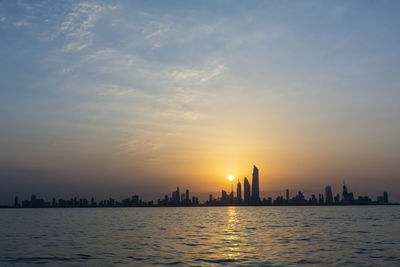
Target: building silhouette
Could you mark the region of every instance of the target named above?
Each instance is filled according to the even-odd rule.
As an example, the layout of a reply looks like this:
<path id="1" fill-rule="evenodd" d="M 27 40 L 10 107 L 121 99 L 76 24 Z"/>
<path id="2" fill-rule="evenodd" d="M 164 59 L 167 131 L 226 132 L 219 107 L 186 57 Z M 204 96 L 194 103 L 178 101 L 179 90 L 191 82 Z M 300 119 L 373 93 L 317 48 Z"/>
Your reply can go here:
<path id="1" fill-rule="evenodd" d="M 190 200 L 189 189 L 186 189 L 186 201 L 188 205 L 190 202 Z"/>
<path id="2" fill-rule="evenodd" d="M 252 193 L 251 198 L 253 203 L 258 203 L 260 202 L 259 187 L 259 173 L 258 169 L 254 164 L 253 168 L 252 183 Z"/>
<path id="3" fill-rule="evenodd" d="M 251 199 L 250 190 L 250 184 L 247 178 L 245 176 L 244 179 L 244 202 L 247 204 L 249 204 Z"/>
<path id="4" fill-rule="evenodd" d="M 233 204 L 234 202 L 234 195 L 233 188 L 231 192 L 229 195 L 229 200 L 230 204 Z"/>
<path id="5" fill-rule="evenodd" d="M 20 207 L 18 196 L 15 196 L 14 203 L 14 207 L 16 208 Z"/>
<path id="6" fill-rule="evenodd" d="M 342 201 L 342 203 L 345 204 L 352 204 L 354 201 L 354 197 L 353 192 L 348 192 L 347 187 L 344 183 L 343 187 L 342 198 L 343 196 Z"/>
<path id="7" fill-rule="evenodd" d="M 333 197 L 331 185 L 330 187 L 329 185 L 325 187 L 325 195 L 326 199 L 325 200 L 327 201 L 325 201 L 327 205 L 332 205 L 333 203 Z"/>
<path id="8" fill-rule="evenodd" d="M 172 202 L 175 204 L 180 204 L 180 191 L 178 186 L 176 190 L 177 191 L 172 192 Z"/>
<path id="9" fill-rule="evenodd" d="M 377 203 L 380 204 L 386 204 L 390 203 L 388 201 L 388 194 L 387 192 L 383 192 L 383 194 L 382 195 L 377 197 Z"/>
<path id="10" fill-rule="evenodd" d="M 229 196 L 225 190 L 221 190 L 221 202 L 225 204 L 227 204 L 229 201 Z"/>
<path id="11" fill-rule="evenodd" d="M 137 195 L 133 195 L 132 198 L 132 203 L 134 206 L 138 206 L 139 204 L 139 196 Z M 95 205 L 95 202 L 94 203 Z"/>
<path id="12" fill-rule="evenodd" d="M 319 194 L 319 198 L 318 203 L 320 205 L 324 205 L 324 195 L 323 194 Z"/>
<path id="13" fill-rule="evenodd" d="M 388 201 L 388 193 L 387 192 L 383 192 L 383 202 L 386 204 L 390 203 Z"/>
<path id="14" fill-rule="evenodd" d="M 286 202 L 288 205 L 290 198 L 289 193 L 289 189 L 286 189 Z"/>
<path id="15" fill-rule="evenodd" d="M 340 197 L 339 193 L 334 197 L 334 201 L 335 205 L 341 204 L 340 203 Z"/>
<path id="16" fill-rule="evenodd" d="M 240 181 L 238 181 L 237 186 L 237 202 L 240 204 L 242 202 L 242 198 L 241 185 Z"/>
<path id="17" fill-rule="evenodd" d="M 312 194 L 311 198 L 309 200 L 309 204 L 313 205 L 317 205 L 317 203 L 318 203 L 316 198 L 315 195 L 316 194 Z"/>

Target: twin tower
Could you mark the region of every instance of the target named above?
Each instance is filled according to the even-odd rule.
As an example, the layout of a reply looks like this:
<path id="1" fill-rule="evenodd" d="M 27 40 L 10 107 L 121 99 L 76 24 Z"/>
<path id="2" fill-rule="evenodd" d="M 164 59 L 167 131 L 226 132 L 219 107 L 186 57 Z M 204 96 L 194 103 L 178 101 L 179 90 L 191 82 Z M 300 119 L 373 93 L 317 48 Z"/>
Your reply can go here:
<path id="1" fill-rule="evenodd" d="M 243 199 L 245 204 L 256 204 L 260 202 L 259 185 L 259 171 L 258 169 L 254 164 L 253 169 L 252 179 L 251 194 L 250 191 L 250 184 L 247 178 L 245 176 L 244 179 L 244 188 L 243 186 L 244 192 L 244 199 Z M 242 198 L 241 185 L 240 180 L 237 185 L 237 200 L 240 202 L 238 203 L 242 202 Z"/>

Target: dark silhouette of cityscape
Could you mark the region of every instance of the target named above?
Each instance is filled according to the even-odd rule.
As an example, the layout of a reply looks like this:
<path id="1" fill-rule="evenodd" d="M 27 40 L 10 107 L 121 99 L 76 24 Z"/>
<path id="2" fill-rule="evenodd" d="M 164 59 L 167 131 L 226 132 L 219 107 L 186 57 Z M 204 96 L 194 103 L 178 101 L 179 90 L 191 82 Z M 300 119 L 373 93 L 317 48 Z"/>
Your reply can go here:
<path id="1" fill-rule="evenodd" d="M 93 197 L 89 200 L 85 198 L 75 198 L 68 200 L 61 199 L 57 200 L 54 197 L 51 202 L 47 202 L 43 199 L 36 198 L 36 195 L 32 195 L 30 200 L 24 200 L 20 203 L 17 195 L 14 200 L 14 206 L 2 206 L 2 208 L 46 208 L 99 207 L 152 207 L 156 206 L 160 207 L 175 206 L 271 206 L 284 206 L 325 205 L 383 205 L 390 204 L 388 198 L 388 193 L 385 192 L 374 201 L 369 196 L 359 196 L 355 198 L 353 192 L 349 192 L 347 186 L 343 183 L 342 196 L 338 194 L 333 197 L 332 187 L 328 185 L 325 188 L 325 194 L 319 194 L 318 199 L 314 193 L 307 200 L 301 191 L 291 198 L 289 189 L 286 189 L 286 197 L 280 196 L 273 200 L 271 197 L 261 199 L 259 191 L 259 171 L 257 167 L 253 165 L 252 183 L 251 185 L 246 177 L 244 177 L 243 184 L 243 199 L 242 196 L 242 185 L 238 179 L 236 190 L 236 197 L 233 191 L 233 180 L 232 183 L 232 189 L 229 194 L 224 190 L 221 191 L 221 196 L 215 199 L 211 193 L 208 200 L 201 204 L 199 202 L 198 197 L 194 196 L 190 197 L 189 189 L 181 193 L 179 186 L 169 197 L 168 193 L 163 199 L 158 199 L 156 204 L 154 201 L 145 202 L 140 199 L 138 195 L 134 195 L 130 198 L 123 199 L 122 201 L 116 201 L 111 198 L 96 202 Z"/>

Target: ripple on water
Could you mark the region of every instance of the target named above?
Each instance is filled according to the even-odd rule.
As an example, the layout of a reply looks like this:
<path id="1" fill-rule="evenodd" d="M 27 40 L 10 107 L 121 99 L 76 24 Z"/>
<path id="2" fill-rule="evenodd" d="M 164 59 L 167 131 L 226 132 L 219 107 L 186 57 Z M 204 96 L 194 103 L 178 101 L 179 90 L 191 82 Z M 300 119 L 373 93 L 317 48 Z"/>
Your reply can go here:
<path id="1" fill-rule="evenodd" d="M 311 264 L 321 264 L 323 263 L 319 261 L 315 261 L 306 259 L 302 259 L 297 261 L 294 263 L 299 264 L 308 264 L 306 265 Z"/>
<path id="2" fill-rule="evenodd" d="M 14 257 L 16 258 L 10 257 L 5 257 L 1 259 L 0 262 L 9 263 L 27 263 L 44 264 L 54 262 L 59 262 L 72 261 L 76 260 L 75 258 L 59 257 Z"/>
<path id="3" fill-rule="evenodd" d="M 185 243 L 184 245 L 194 247 L 201 246 L 204 244 L 190 243 Z"/>
<path id="4" fill-rule="evenodd" d="M 240 260 L 230 259 L 208 259 L 198 258 L 194 260 L 197 261 L 211 263 L 218 263 L 222 264 L 225 263 L 229 263 L 240 262 Z"/>
<path id="5" fill-rule="evenodd" d="M 109 209 L 84 209 L 0 210 L 0 265 L 94 265 L 112 265 L 123 264 L 137 266 L 157 264 L 162 265 L 235 265 L 276 266 L 299 265 L 339 265 L 352 264 L 358 266 L 372 265 L 377 266 L 400 265 L 398 250 L 400 243 L 397 232 L 400 227 L 400 206 L 359 208 L 355 207 L 331 207 L 327 209 L 323 207 L 248 207 L 137 209 L 133 208 Z M 35 225 L 30 221 L 34 211 Z"/>

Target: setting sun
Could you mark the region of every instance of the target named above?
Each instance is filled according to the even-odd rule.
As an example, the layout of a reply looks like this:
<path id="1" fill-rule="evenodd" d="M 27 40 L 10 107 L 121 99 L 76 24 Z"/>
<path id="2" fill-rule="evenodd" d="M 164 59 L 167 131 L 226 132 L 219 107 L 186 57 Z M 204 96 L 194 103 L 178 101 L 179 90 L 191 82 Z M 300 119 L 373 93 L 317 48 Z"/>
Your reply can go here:
<path id="1" fill-rule="evenodd" d="M 234 179 L 234 175 L 233 177 L 232 175 L 228 177 L 230 181 L 233 181 Z"/>

